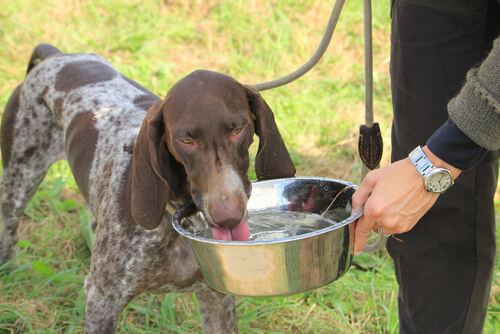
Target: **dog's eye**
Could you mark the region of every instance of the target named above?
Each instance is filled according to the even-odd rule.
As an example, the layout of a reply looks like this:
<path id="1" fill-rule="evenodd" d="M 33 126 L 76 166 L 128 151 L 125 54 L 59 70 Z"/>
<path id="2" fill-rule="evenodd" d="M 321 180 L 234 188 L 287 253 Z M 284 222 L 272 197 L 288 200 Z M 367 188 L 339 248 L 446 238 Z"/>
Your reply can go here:
<path id="1" fill-rule="evenodd" d="M 194 143 L 192 139 L 188 138 L 187 139 L 183 139 L 180 141 L 184 144 L 188 145 L 192 145 Z"/>
<path id="2" fill-rule="evenodd" d="M 243 127 L 241 127 L 233 129 L 232 134 L 234 136 L 238 135 L 243 129 Z"/>

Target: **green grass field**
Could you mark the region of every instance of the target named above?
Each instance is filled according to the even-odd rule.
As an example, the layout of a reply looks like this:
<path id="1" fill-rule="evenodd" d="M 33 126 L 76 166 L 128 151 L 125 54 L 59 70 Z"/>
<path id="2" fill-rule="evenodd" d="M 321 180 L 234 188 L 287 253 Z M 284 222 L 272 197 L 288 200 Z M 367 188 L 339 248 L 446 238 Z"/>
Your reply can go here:
<path id="1" fill-rule="evenodd" d="M 323 32 L 334 1 L 304 0 L 205 0 L 0 0 L 0 113 L 4 109 L 11 92 L 23 79 L 31 52 L 38 43 L 51 43 L 65 52 L 93 52 L 104 56 L 123 73 L 162 97 L 175 82 L 195 69 L 202 68 L 226 73 L 244 83 L 253 84 L 285 75 L 303 64 L 315 50 Z M 89 269 L 91 241 L 88 225 L 91 218 L 65 162 L 58 162 L 52 167 L 22 219 L 18 254 L 13 272 L 0 278 L 0 333 L 82 333 L 84 329 L 85 301 L 83 283 Z M 360 161 L 357 155 L 358 126 L 364 122 L 363 15 L 362 1 L 349 0 L 346 4 L 327 54 L 309 74 L 288 86 L 264 92 L 263 96 L 274 111 L 279 128 L 297 166 L 297 175 L 330 177 L 359 183 Z M 384 250 L 377 254 L 359 256 L 347 274 L 338 281 L 320 289 L 288 297 L 272 298 L 237 298 L 240 333 L 398 333 L 397 287 L 390 258 Z M 122 314 L 119 321 L 119 333 L 201 333 L 201 328 L 194 295 L 171 294 L 164 296 L 147 295 L 134 300 Z M 390 141 L 391 104 L 388 68 L 389 60 L 389 1 L 375 1 L 373 5 L 374 49 L 375 119 L 380 123 L 385 143 Z M 485 333 L 500 331 L 500 265 L 497 261 Z M 382 165 L 387 164 L 390 147 L 386 144 Z M 256 179 L 251 166 L 250 177 Z"/>

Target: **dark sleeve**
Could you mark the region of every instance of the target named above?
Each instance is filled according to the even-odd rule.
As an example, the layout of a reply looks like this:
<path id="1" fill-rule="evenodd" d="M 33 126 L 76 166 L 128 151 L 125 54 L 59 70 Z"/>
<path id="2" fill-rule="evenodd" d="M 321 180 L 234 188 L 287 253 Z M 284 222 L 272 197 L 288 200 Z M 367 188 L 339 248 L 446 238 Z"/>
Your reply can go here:
<path id="1" fill-rule="evenodd" d="M 450 118 L 449 120 L 440 127 L 429 139 L 426 144 L 430 151 L 442 160 L 451 165 L 459 169 L 464 171 L 473 169 L 487 154 L 488 150 L 478 145 L 463 133 Z"/>

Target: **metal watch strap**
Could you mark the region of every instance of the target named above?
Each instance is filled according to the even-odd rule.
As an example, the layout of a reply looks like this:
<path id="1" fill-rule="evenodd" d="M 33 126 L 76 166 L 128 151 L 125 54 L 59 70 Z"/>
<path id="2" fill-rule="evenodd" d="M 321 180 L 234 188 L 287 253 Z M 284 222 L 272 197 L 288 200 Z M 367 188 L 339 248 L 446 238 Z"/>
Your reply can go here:
<path id="1" fill-rule="evenodd" d="M 421 175 L 425 178 L 435 167 L 430 161 L 425 154 L 422 149 L 421 146 L 417 146 L 409 155 L 409 156 L 412 162 L 415 166 Z"/>

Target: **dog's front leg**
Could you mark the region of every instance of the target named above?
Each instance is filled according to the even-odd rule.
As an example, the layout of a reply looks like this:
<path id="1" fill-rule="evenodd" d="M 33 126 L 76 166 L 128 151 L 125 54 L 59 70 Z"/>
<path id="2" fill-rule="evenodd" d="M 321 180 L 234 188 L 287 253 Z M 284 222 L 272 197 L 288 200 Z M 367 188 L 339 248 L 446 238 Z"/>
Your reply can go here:
<path id="1" fill-rule="evenodd" d="M 85 327 L 85 334 L 112 334 L 116 333 L 117 323 L 119 316 L 124 307 L 128 304 L 129 300 L 125 300 L 124 298 L 116 298 L 118 296 L 113 296 L 114 298 L 104 297 L 98 290 L 94 284 L 94 283 L 90 274 L 85 281 L 85 292 L 87 301 L 86 304 Z"/>
<path id="2" fill-rule="evenodd" d="M 213 290 L 197 292 L 196 295 L 203 328 L 205 334 L 227 334 L 238 333 L 238 327 L 235 303 L 235 298 L 232 296 L 226 295 Z"/>

